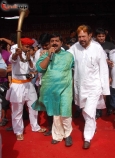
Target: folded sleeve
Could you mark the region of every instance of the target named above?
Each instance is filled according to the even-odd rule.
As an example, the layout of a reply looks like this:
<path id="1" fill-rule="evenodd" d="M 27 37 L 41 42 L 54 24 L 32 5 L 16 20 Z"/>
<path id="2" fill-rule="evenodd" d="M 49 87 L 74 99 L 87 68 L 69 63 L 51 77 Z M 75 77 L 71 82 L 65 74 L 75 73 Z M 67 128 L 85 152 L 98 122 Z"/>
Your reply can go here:
<path id="1" fill-rule="evenodd" d="M 36 70 L 41 73 L 42 73 L 46 72 L 47 69 L 43 69 L 40 67 L 40 63 L 48 56 L 48 53 L 46 53 L 42 55 L 36 63 Z"/>

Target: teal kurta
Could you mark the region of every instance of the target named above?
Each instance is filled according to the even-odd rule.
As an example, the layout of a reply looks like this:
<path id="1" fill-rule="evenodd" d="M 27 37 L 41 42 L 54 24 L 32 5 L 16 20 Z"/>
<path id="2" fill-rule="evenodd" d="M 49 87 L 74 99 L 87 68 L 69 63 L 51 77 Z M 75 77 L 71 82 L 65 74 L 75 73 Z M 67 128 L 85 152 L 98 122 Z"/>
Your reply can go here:
<path id="1" fill-rule="evenodd" d="M 74 60 L 73 55 L 70 53 L 64 50 L 60 50 L 59 52 L 54 54 L 51 62 L 49 62 L 49 64 L 46 70 L 41 68 L 40 65 L 40 64 L 48 55 L 48 53 L 45 54 L 40 57 L 36 64 L 37 71 L 43 73 L 42 78 L 42 85 L 40 91 L 40 95 L 39 100 L 36 101 L 32 106 L 34 110 L 39 110 L 43 111 L 46 110 L 48 115 L 51 116 L 55 115 L 58 116 L 60 115 L 64 117 L 70 117 L 72 114 L 72 68 Z"/>

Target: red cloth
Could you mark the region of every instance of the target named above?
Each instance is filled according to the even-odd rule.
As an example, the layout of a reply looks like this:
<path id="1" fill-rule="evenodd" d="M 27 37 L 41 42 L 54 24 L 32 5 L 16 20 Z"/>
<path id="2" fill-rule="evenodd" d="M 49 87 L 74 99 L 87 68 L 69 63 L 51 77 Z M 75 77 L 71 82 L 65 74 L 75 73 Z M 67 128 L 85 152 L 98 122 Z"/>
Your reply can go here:
<path id="1" fill-rule="evenodd" d="M 34 44 L 35 41 L 29 38 L 21 38 L 21 41 L 22 45 L 30 45 L 30 46 Z"/>

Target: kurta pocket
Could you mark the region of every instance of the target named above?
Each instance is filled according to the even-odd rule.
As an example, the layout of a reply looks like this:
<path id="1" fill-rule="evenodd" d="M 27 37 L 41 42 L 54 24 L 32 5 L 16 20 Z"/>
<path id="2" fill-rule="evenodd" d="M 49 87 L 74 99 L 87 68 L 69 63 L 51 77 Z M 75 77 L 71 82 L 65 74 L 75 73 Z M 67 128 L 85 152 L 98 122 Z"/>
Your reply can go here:
<path id="1" fill-rule="evenodd" d="M 86 63 L 87 67 L 95 69 L 96 65 L 95 61 L 93 57 L 89 57 L 89 59 L 88 57 L 86 62 L 88 63 Z"/>

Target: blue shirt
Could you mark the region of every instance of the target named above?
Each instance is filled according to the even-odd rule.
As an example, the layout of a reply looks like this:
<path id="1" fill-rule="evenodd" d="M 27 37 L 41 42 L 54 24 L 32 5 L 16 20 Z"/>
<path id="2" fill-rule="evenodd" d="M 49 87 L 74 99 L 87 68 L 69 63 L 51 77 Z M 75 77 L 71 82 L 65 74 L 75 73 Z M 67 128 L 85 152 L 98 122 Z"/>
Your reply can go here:
<path id="1" fill-rule="evenodd" d="M 6 71 L 7 67 L 0 53 L 0 69 L 5 69 Z"/>

